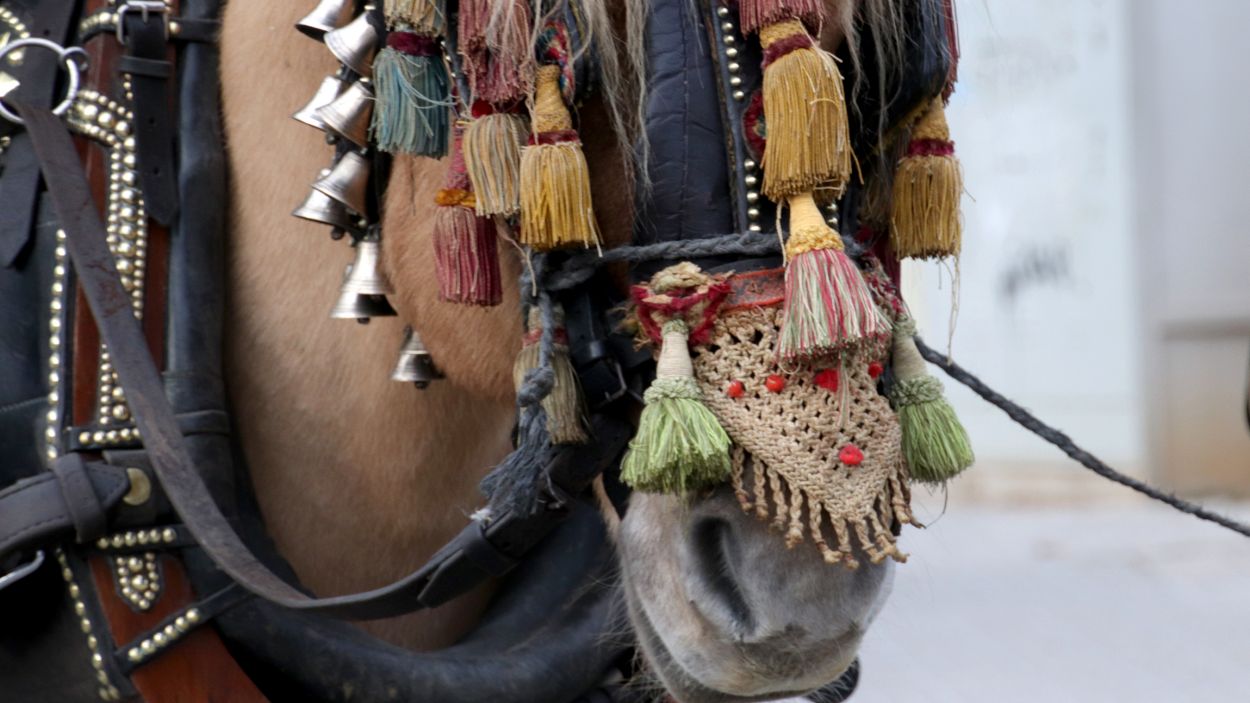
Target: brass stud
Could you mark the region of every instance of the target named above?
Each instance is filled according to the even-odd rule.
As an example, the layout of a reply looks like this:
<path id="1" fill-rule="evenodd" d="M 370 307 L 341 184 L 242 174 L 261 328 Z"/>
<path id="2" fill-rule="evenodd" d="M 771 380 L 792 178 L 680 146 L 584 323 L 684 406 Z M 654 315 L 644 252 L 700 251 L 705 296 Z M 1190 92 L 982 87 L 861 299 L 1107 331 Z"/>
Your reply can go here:
<path id="1" fill-rule="evenodd" d="M 737 90 L 732 93 L 733 97 L 736 101 L 741 101 L 745 99 L 745 94 L 742 90 Z"/>
<path id="2" fill-rule="evenodd" d="M 758 182 L 758 178 L 753 175 L 749 175 L 744 178 L 744 183 L 748 186 L 754 187 Z"/>
<path id="3" fill-rule="evenodd" d="M 153 643 L 150 639 L 144 639 L 139 645 L 144 654 L 149 655 L 155 653 L 156 649 Z"/>
<path id="4" fill-rule="evenodd" d="M 736 58 L 738 55 L 738 50 L 734 47 L 730 47 L 726 49 L 725 54 L 728 58 Z"/>
<path id="5" fill-rule="evenodd" d="M 717 7 L 717 13 L 719 17 L 724 17 L 728 16 L 730 12 L 729 8 L 724 6 Z"/>
<path id="6" fill-rule="evenodd" d="M 172 528 L 165 528 L 162 533 L 163 540 L 167 543 L 171 543 L 175 541 L 176 537 L 176 531 Z"/>
<path id="7" fill-rule="evenodd" d="M 757 208 L 748 208 L 747 213 L 748 217 L 752 219 L 757 219 L 760 215 L 760 210 Z"/>
<path id="8" fill-rule="evenodd" d="M 762 231 L 760 225 L 756 224 L 751 224 L 748 228 L 750 232 L 757 233 Z"/>

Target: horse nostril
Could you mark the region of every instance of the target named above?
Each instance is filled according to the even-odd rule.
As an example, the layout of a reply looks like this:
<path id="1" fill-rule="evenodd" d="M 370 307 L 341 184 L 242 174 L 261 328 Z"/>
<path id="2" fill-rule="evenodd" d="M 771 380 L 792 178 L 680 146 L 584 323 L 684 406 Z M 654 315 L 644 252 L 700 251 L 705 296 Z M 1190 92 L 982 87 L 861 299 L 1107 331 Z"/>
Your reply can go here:
<path id="1" fill-rule="evenodd" d="M 753 631 L 756 625 L 754 616 L 739 585 L 738 570 L 742 564 L 737 540 L 732 527 L 725 520 L 718 518 L 704 518 L 695 522 L 692 528 L 691 539 L 695 570 L 699 583 L 707 593 L 701 594 L 709 600 L 708 605 L 715 611 L 723 610 L 728 617 L 735 633 L 744 634 Z"/>

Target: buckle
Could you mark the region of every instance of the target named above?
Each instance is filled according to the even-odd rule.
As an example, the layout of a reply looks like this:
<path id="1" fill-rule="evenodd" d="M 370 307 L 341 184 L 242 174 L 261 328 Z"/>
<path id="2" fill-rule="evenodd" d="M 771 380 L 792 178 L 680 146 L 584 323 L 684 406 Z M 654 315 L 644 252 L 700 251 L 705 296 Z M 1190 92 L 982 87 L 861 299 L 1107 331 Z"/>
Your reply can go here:
<path id="1" fill-rule="evenodd" d="M 43 563 L 45 559 L 45 555 L 43 550 L 38 550 L 30 561 L 17 567 L 0 577 L 0 591 L 28 576 L 38 569 Z"/>
<path id="2" fill-rule="evenodd" d="M 141 20 L 146 24 L 153 13 L 161 15 L 166 41 L 170 36 L 170 7 L 162 0 L 126 0 L 117 7 L 115 16 L 116 20 L 116 36 L 120 44 L 127 45 L 127 39 L 125 31 L 125 24 L 126 14 L 140 13 Z"/>

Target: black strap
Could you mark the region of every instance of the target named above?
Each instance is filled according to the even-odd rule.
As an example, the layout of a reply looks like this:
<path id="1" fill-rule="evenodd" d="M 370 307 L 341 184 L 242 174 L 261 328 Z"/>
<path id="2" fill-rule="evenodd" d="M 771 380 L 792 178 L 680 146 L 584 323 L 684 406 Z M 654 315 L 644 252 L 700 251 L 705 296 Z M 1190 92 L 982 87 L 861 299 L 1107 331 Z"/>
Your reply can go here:
<path id="1" fill-rule="evenodd" d="M 117 648 L 114 652 L 114 658 L 122 674 L 128 675 L 140 665 L 148 662 L 168 650 L 168 645 L 183 637 L 192 630 L 205 624 L 248 598 L 249 594 L 236 584 L 230 584 L 206 597 L 172 613 L 152 627 L 136 636 L 128 643 Z M 159 640 L 158 634 L 168 637 L 168 644 L 149 653 L 143 649 L 143 643 Z M 192 609 L 196 612 L 193 620 L 188 620 L 187 615 Z"/>
<path id="2" fill-rule="evenodd" d="M 483 558 L 480 537 L 514 560 L 536 544 L 567 515 L 567 500 L 553 492 L 543 509 L 529 516 L 507 513 L 472 523 L 418 571 L 388 586 L 364 593 L 318 599 L 307 596 L 273 573 L 250 552 L 217 507 L 191 461 L 140 328 L 114 266 L 102 226 L 68 131 L 48 110 L 18 104 L 17 109 L 27 123 L 61 225 L 67 235 L 66 245 L 80 282 L 142 435 L 154 470 L 172 506 L 214 563 L 247 590 L 281 606 L 351 619 L 375 619 L 437 605 L 467 591 L 501 570 L 502 560 Z M 579 494 L 595 476 L 618 458 L 630 434 L 626 422 L 598 415 L 594 423 L 596 440 L 593 445 L 563 448 L 546 468 L 551 484 Z"/>
<path id="3" fill-rule="evenodd" d="M 13 267 L 25 249 L 34 229 L 33 220 L 38 201 L 39 171 L 29 138 L 23 130 L 13 134 L 11 143 L 4 151 L 3 171 L 0 177 L 0 267 Z M 59 61 L 54 53 L 41 50 L 29 50 L 20 66 L 5 66 L 5 71 L 12 73 L 21 83 L 7 98 L 11 100 L 20 100 L 42 107 L 52 106 L 57 99 L 55 92 L 59 83 L 57 76 Z M 63 43 L 70 26 L 76 2 L 40 2 L 32 3 L 29 29 L 31 36 Z M 0 119 L 0 134 L 10 126 Z"/>
<path id="4" fill-rule="evenodd" d="M 174 145 L 174 123 L 171 89 L 173 65 L 166 59 L 168 31 L 165 17 L 157 13 L 126 12 L 121 15 L 127 52 L 118 64 L 119 70 L 130 75 L 137 168 L 147 213 L 160 224 L 170 225 L 176 216 L 178 208 Z"/>
<path id="5" fill-rule="evenodd" d="M 206 43 L 214 43 L 218 40 L 221 27 L 221 21 L 214 19 L 203 19 L 184 17 L 170 17 L 170 24 L 171 31 L 168 41 L 175 43 L 183 42 Z M 83 44 L 102 33 L 116 34 L 116 24 L 111 20 L 92 23 L 89 29 L 79 37 L 79 42 Z M 109 8 L 100 12 L 110 18 L 115 14 Z"/>
<path id="6" fill-rule="evenodd" d="M 69 455 L 54 462 L 52 470 L 17 482 L 0 491 L 0 559 L 14 552 L 31 550 L 52 545 L 74 535 L 81 544 L 97 537 L 104 531 L 106 514 L 119 502 L 130 486 L 123 468 L 100 463 L 85 463 L 76 455 Z"/>

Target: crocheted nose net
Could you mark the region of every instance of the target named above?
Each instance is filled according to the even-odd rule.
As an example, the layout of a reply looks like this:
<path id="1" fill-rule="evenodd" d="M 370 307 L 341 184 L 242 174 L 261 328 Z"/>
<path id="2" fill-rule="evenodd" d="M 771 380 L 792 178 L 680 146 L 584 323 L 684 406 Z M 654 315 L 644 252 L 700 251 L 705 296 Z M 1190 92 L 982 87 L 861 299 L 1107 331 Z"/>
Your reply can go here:
<path id="1" fill-rule="evenodd" d="M 858 567 L 856 546 L 875 564 L 889 556 L 900 562 L 907 556 L 896 548 L 895 523 L 910 523 L 908 478 L 902 455 L 900 425 L 886 398 L 878 393 L 867 362 L 848 362 L 841 368 L 818 367 L 807 361 L 787 371 L 777 368 L 776 346 L 782 313 L 779 307 L 755 307 L 721 312 L 707 344 L 691 347 L 694 369 L 705 400 L 733 441 L 732 484 L 744 510 L 753 511 L 785 534 L 788 547 L 810 536 L 828 562 Z"/>

